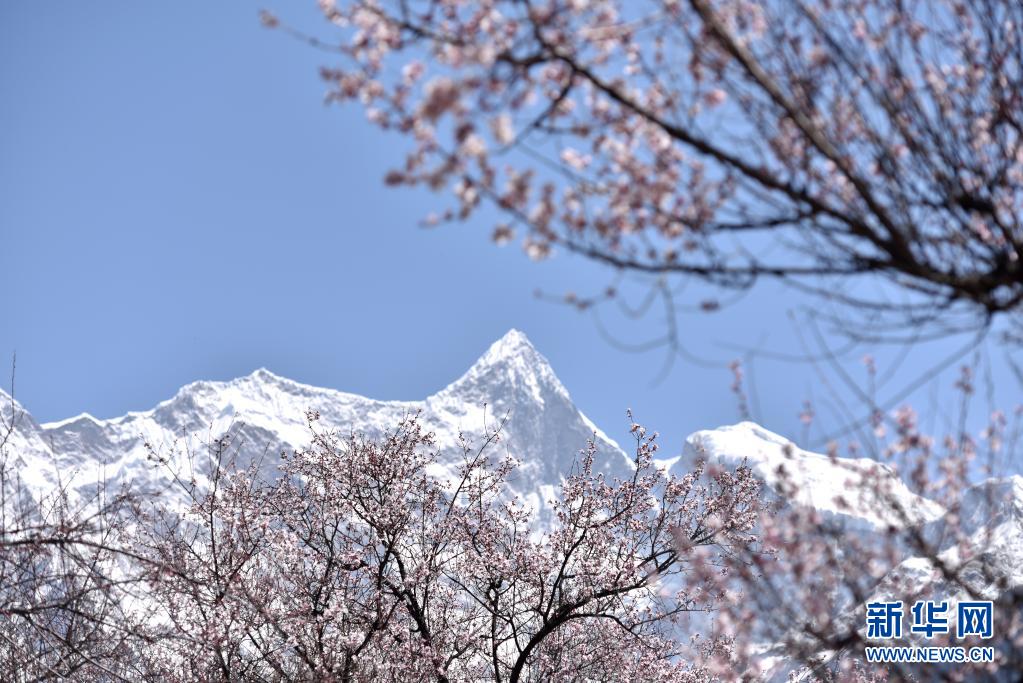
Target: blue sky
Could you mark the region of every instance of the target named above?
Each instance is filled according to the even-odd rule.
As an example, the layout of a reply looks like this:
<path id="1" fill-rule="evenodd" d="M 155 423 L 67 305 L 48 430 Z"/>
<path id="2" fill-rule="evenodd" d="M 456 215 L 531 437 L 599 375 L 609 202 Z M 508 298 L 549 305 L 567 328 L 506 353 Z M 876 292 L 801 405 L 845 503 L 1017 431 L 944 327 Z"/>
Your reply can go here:
<path id="1" fill-rule="evenodd" d="M 798 354 L 794 324 L 786 314 L 804 303 L 787 291 L 768 285 L 722 313 L 681 319 L 686 347 L 716 363 L 708 367 L 681 360 L 663 375 L 664 353 L 628 354 L 602 340 L 591 317 L 535 298 L 534 291 L 597 290 L 611 278 L 603 269 L 566 257 L 532 264 L 517 247 L 495 248 L 485 221 L 426 230 L 416 225 L 439 201 L 432 195 L 385 188 L 381 180 L 402 143 L 370 126 L 356 108 L 326 107 L 317 68 L 331 57 L 258 25 L 258 3 L 186 1 L 156 5 L 135 2 L 53 3 L 14 1 L 0 4 L 0 151 L 0 356 L 5 364 L 18 352 L 17 397 L 42 422 L 86 411 L 103 418 L 150 407 L 190 380 L 232 378 L 262 366 L 293 379 L 381 398 L 421 398 L 453 380 L 492 342 L 513 326 L 525 331 L 552 364 L 582 409 L 614 437 L 624 436 L 626 407 L 664 436 L 671 451 L 691 431 L 737 420 L 727 364 L 745 345 Z M 797 438 L 802 400 L 829 392 L 812 366 L 763 359 L 753 365 L 755 416 L 768 427 Z M 949 342 L 914 350 L 885 390 L 894 393 L 953 348 Z M 311 2 L 267 4 L 286 19 L 329 35 Z M 1019 394 L 997 352 L 989 354 L 999 404 Z M 615 325 L 621 337 L 639 340 L 659 332 L 663 321 Z M 914 394 L 920 402 L 944 397 L 954 379 L 947 373 Z M 858 348 L 844 359 L 851 374 L 862 377 Z"/>

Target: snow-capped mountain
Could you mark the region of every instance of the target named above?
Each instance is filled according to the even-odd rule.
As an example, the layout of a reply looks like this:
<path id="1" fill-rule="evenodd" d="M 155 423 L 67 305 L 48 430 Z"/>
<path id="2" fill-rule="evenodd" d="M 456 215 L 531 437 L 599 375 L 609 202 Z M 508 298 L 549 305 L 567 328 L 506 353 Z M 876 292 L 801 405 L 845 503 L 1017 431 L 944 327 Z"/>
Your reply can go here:
<path id="1" fill-rule="evenodd" d="M 522 333 L 513 329 L 489 348 L 464 375 L 431 396 L 419 401 L 381 401 L 339 391 L 300 384 L 263 369 L 227 382 L 197 381 L 152 409 L 111 419 L 97 419 L 87 414 L 42 425 L 0 390 L 0 417 L 17 422 L 5 449 L 22 480 L 35 491 L 51 490 L 59 482 L 85 494 L 100 481 L 131 483 L 136 489 L 154 492 L 171 489 L 168 470 L 149 459 L 146 444 L 174 461 L 188 451 L 199 452 L 221 434 L 230 433 L 238 462 L 261 461 L 270 473 L 280 452 L 301 448 L 311 441 L 305 413 L 318 411 L 321 426 L 378 436 L 409 413 L 419 413 L 423 422 L 435 433 L 441 465 L 455 463 L 462 453 L 457 441 L 460 431 L 471 438 L 505 420 L 498 448 L 522 461 L 511 482 L 515 492 L 541 510 L 590 438 L 597 444 L 597 464 L 609 473 L 624 474 L 629 468 L 628 454 L 578 410 L 549 364 Z M 917 528 L 941 550 L 944 563 L 963 566 L 976 580 L 973 592 L 993 598 L 1023 585 L 1023 477 L 991 480 L 964 493 L 960 509 L 952 512 L 910 490 L 892 469 L 871 459 L 837 458 L 802 450 L 792 442 L 751 422 L 692 433 L 681 456 L 662 463 L 680 470 L 699 458 L 731 469 L 745 462 L 762 482 L 765 497 L 781 505 L 811 508 L 830 529 L 837 530 L 839 545 L 853 536 L 867 539 L 892 526 Z M 908 583 L 918 589 L 927 588 L 934 599 L 958 598 L 962 589 L 941 584 L 929 562 L 906 549 L 886 574 L 870 581 L 874 597 L 896 596 Z M 784 661 L 774 672 L 781 681 L 795 670 Z M 846 606 L 850 619 L 862 619 L 862 604 Z M 880 481 L 885 503 L 872 497 Z M 891 500 L 901 512 L 892 515 Z"/>
<path id="2" fill-rule="evenodd" d="M 492 345 L 463 376 L 423 401 L 380 401 L 348 393 L 301 384 L 260 369 L 247 376 L 226 382 L 198 381 L 181 388 L 175 396 L 152 409 L 111 419 L 97 419 L 85 413 L 59 422 L 39 424 L 18 407 L 18 425 L 8 450 L 21 460 L 19 472 L 29 485 L 47 489 L 60 480 L 77 490 L 88 490 L 101 478 L 111 483 L 130 482 L 139 490 L 158 491 L 168 486 L 168 472 L 147 458 L 146 442 L 173 462 L 188 450 L 198 452 L 216 437 L 229 432 L 240 464 L 259 458 L 271 469 L 279 452 L 306 446 L 310 440 L 306 411 L 319 411 L 322 426 L 374 436 L 394 426 L 403 416 L 416 412 L 436 436 L 441 462 L 453 462 L 462 454 L 457 442 L 459 431 L 472 438 L 506 420 L 498 446 L 523 462 L 511 482 L 518 493 L 543 504 L 589 439 L 596 440 L 599 464 L 609 471 L 625 471 L 629 465 L 623 450 L 575 407 L 568 393 L 547 362 L 521 331 L 513 330 Z M 10 397 L 2 396 L 5 414 L 10 414 Z"/>
<path id="3" fill-rule="evenodd" d="M 959 509 L 946 514 L 923 527 L 922 535 L 936 551 L 937 558 L 947 571 L 955 573 L 957 580 L 953 582 L 927 557 L 908 556 L 886 576 L 871 599 L 876 600 L 896 599 L 909 592 L 917 592 L 932 600 L 949 601 L 984 599 L 997 600 L 1007 592 L 1023 589 L 1023 476 L 1014 476 L 990 479 L 966 490 L 961 497 Z"/>
<path id="4" fill-rule="evenodd" d="M 836 457 L 805 451 L 789 440 L 752 422 L 743 422 L 735 425 L 695 432 L 686 439 L 686 454 L 689 461 L 700 457 L 732 469 L 745 461 L 764 484 L 764 495 L 775 500 L 785 498 L 785 503 L 815 508 L 825 524 L 840 526 L 845 532 L 860 531 L 872 533 L 891 525 L 902 526 L 931 522 L 944 513 L 942 506 L 912 492 L 889 466 L 872 459 Z"/>

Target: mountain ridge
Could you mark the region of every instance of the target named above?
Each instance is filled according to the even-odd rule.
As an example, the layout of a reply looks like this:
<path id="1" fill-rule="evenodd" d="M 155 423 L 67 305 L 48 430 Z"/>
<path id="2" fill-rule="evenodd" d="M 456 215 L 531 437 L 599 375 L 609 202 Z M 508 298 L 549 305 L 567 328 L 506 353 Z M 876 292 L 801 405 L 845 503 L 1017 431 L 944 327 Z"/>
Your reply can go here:
<path id="1" fill-rule="evenodd" d="M 384 432 L 408 414 L 419 413 L 426 426 L 438 435 L 438 448 L 450 469 L 457 454 L 457 434 L 479 434 L 503 423 L 503 442 L 498 446 L 522 460 L 516 483 L 520 493 L 532 495 L 538 505 L 547 498 L 577 453 L 593 438 L 606 472 L 624 473 L 628 461 L 622 448 L 575 407 L 568 392 L 546 360 L 523 333 L 513 328 L 494 343 L 458 378 L 422 400 L 378 400 L 343 391 L 301 383 L 260 368 L 247 375 L 224 381 L 199 380 L 185 385 L 171 397 L 148 409 L 102 420 L 87 413 L 39 425 L 21 405 L 16 410 L 26 417 L 20 448 L 27 469 L 44 475 L 28 477 L 35 485 L 54 485 L 59 475 L 84 477 L 84 485 L 99 485 L 99 470 L 116 481 L 130 481 L 148 491 L 165 488 L 166 477 L 155 472 L 146 457 L 147 444 L 163 454 L 195 448 L 225 432 L 242 438 L 238 460 L 243 464 L 270 453 L 303 448 L 311 439 L 305 417 L 308 410 L 317 410 L 324 425 L 363 432 L 370 436 Z"/>

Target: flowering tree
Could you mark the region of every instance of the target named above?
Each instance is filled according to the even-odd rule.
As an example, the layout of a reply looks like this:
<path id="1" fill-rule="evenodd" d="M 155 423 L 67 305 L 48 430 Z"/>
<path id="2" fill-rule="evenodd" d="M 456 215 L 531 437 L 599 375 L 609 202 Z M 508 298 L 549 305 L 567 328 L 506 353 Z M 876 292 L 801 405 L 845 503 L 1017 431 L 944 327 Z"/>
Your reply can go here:
<path id="1" fill-rule="evenodd" d="M 528 255 L 542 259 L 556 246 L 628 271 L 699 278 L 722 288 L 746 289 L 763 277 L 779 278 L 886 320 L 928 322 L 947 330 L 984 325 L 999 314 L 1015 310 L 1023 297 L 1021 98 L 1023 73 L 1023 10 L 1012 0 L 916 2 L 868 0 L 750 2 L 746 0 L 551 0 L 463 2 L 459 0 L 322 0 L 324 15 L 342 30 L 340 41 L 315 41 L 340 53 L 340 62 L 323 70 L 333 100 L 358 100 L 372 122 L 409 138 L 409 154 L 386 178 L 388 184 L 453 188 L 458 202 L 431 220 L 469 218 L 487 201 L 504 212 L 493 238 L 502 243 L 521 230 Z M 895 283 L 905 296 L 894 299 L 855 284 L 869 276 Z M 264 24 L 279 26 L 274 16 L 264 13 Z"/>
<path id="2" fill-rule="evenodd" d="M 747 469 L 709 474 L 699 470 L 678 479 L 654 465 L 655 440 L 638 426 L 635 470 L 627 480 L 608 481 L 593 469 L 594 449 L 586 449 L 555 500 L 550 529 L 537 524 L 536 513 L 508 494 L 507 479 L 516 463 L 488 455 L 500 430 L 489 430 L 478 447 L 466 442 L 456 470 L 439 473 L 431 439 L 411 417 L 379 440 L 315 430 L 311 448 L 286 457 L 277 481 L 259 481 L 246 471 L 214 471 L 210 485 L 199 488 L 186 512 L 165 512 L 145 525 L 139 541 L 154 568 L 151 588 L 160 618 L 154 636 L 166 645 L 148 652 L 147 665 L 168 680 L 474 681 L 635 680 L 703 681 L 712 676 L 711 663 L 728 660 L 728 643 L 712 638 L 691 641 L 679 622 L 689 611 L 712 608 L 719 597 L 688 580 L 701 567 L 754 542 L 749 532 L 757 516 L 758 487 Z"/>
<path id="3" fill-rule="evenodd" d="M 59 677 L 87 680 L 248 681 L 520 681 L 636 679 L 693 682 L 717 677 L 731 656 L 727 639 L 695 637 L 685 623 L 690 612 L 713 609 L 721 597 L 695 578 L 756 541 L 749 531 L 757 518 L 758 486 L 746 468 L 672 476 L 655 464 L 656 440 L 637 424 L 635 467 L 628 479 L 610 481 L 594 469 L 595 448 L 586 448 L 552 501 L 546 522 L 509 492 L 507 482 L 517 463 L 489 455 L 501 429 L 488 429 L 477 446 L 464 439 L 460 462 L 442 468 L 429 435 L 412 416 L 378 439 L 315 429 L 318 416 L 312 413 L 313 442 L 308 449 L 284 455 L 276 478 L 261 478 L 257 467 L 239 468 L 231 461 L 229 436 L 211 442 L 206 463 L 191 456 L 186 476 L 173 478 L 185 497 L 122 498 L 93 512 L 57 491 L 52 508 L 39 507 L 48 499 L 10 500 L 7 460 L 2 461 L 4 515 L 0 519 L 0 672 L 5 680 L 27 681 Z M 173 462 L 150 451 L 165 466 Z"/>
<path id="4" fill-rule="evenodd" d="M 925 432 L 912 406 L 901 406 L 889 416 L 877 416 L 871 442 L 851 442 L 844 458 L 834 442 L 828 452 L 830 486 L 822 487 L 799 471 L 808 456 L 789 443 L 772 474 L 773 501 L 755 529 L 762 543 L 728 558 L 729 572 L 706 577 L 725 596 L 715 616 L 718 628 L 733 640 L 734 671 L 781 681 L 790 673 L 804 680 L 852 683 L 913 680 L 928 681 L 1010 680 L 1023 666 L 1023 592 L 1015 569 L 1023 555 L 1023 530 L 1018 513 L 1023 500 L 1023 476 L 1004 476 L 1007 463 L 1018 462 L 1023 432 L 1023 405 L 1008 416 L 996 409 L 979 435 L 967 432 L 965 414 L 959 417 L 959 429 L 941 437 Z M 950 664 L 868 663 L 865 649 L 887 645 L 992 647 L 993 660 Z M 959 601 L 992 601 L 991 631 L 984 637 L 958 637 Z M 879 640 L 868 628 L 868 605 L 893 601 L 903 603 L 898 621 L 906 621 L 901 634 Z M 918 600 L 944 606 L 934 637 L 911 630 L 921 616 L 909 610 Z M 956 383 L 964 413 L 974 388 L 968 367 Z"/>
<path id="5" fill-rule="evenodd" d="M 131 554 L 122 533 L 134 499 L 126 492 L 110 492 L 101 484 L 89 499 L 70 495 L 64 482 L 44 493 L 22 482 L 17 450 L 13 447 L 19 419 L 24 419 L 12 397 L 9 405 L 0 406 L 0 679 L 7 681 L 72 680 L 123 680 L 137 671 L 130 655 L 138 645 L 139 613 L 130 609 L 138 585 L 139 565 L 125 565 Z"/>
<path id="6" fill-rule="evenodd" d="M 323 73 L 331 100 L 359 102 L 371 122 L 408 139 L 407 152 L 385 179 L 390 184 L 454 191 L 454 205 L 428 218 L 432 222 L 498 215 L 492 238 L 502 244 L 520 234 L 528 256 L 542 260 L 558 247 L 627 272 L 650 275 L 668 298 L 672 279 L 697 279 L 726 290 L 744 290 L 768 277 L 849 306 L 839 316 L 857 338 L 893 325 L 902 341 L 937 333 L 985 329 L 997 318 L 1018 325 L 1023 291 L 1023 150 L 1022 146 L 1023 6 L 1009 0 L 914 2 L 887 0 L 786 1 L 702 0 L 581 1 L 327 0 L 320 3 L 326 18 L 338 27 L 337 39 L 315 41 L 340 55 Z M 973 485 L 980 474 L 1003 474 L 1017 451 L 1000 442 L 1005 419 L 995 412 L 982 440 L 966 433 L 965 418 L 943 440 L 923 435 L 909 406 L 889 414 L 873 402 L 864 421 L 880 442 L 858 444 L 887 465 L 852 477 L 844 504 L 880 508 L 892 523 L 883 533 L 851 539 L 799 505 L 780 511 L 759 525 L 768 554 L 739 552 L 724 579 L 710 571 L 699 579 L 725 597 L 744 596 L 718 613 L 725 632 L 736 639 L 734 671 L 755 671 L 763 659 L 761 628 L 774 627 L 777 657 L 803 663 L 818 677 L 868 681 L 911 676 L 913 672 L 867 668 L 858 658 L 866 644 L 853 612 L 878 591 L 903 598 L 930 587 L 965 597 L 999 594 L 1002 624 L 998 662 L 1010 671 L 1020 660 L 1019 598 L 986 564 L 1005 529 L 960 518 L 963 510 L 1004 506 L 1005 481 Z M 927 522 L 907 514 L 888 486 L 900 474 L 946 512 Z M 908 553 L 927 569 L 912 588 L 877 583 Z M 1000 456 L 985 467 L 976 461 L 978 442 Z M 569 299 L 582 307 L 616 293 Z M 781 498 L 799 495 L 782 477 Z M 697 303 L 712 311 L 720 302 L 711 298 Z M 953 679 L 964 673 L 930 670 Z"/>

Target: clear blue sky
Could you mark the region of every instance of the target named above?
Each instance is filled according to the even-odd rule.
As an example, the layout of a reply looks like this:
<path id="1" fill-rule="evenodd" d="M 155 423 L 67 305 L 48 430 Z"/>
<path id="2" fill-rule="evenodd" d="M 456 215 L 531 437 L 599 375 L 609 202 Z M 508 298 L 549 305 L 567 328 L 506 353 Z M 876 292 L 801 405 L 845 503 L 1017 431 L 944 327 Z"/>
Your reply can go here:
<path id="1" fill-rule="evenodd" d="M 493 341 L 513 326 L 524 330 L 552 363 L 582 409 L 614 437 L 623 437 L 626 407 L 665 436 L 671 450 L 692 430 L 734 421 L 738 416 L 725 363 L 740 354 L 726 343 L 798 352 L 786 312 L 798 303 L 790 293 L 769 286 L 722 313 L 682 319 L 689 348 L 722 364 L 712 368 L 681 361 L 662 377 L 663 353 L 627 354 L 602 341 L 590 317 L 534 298 L 533 290 L 598 289 L 610 276 L 596 267 L 566 257 L 534 265 L 516 247 L 494 248 L 483 223 L 424 230 L 416 224 L 436 203 L 434 196 L 384 188 L 382 178 L 402 144 L 365 123 L 361 110 L 325 106 L 316 68 L 331 57 L 258 25 L 258 4 L 246 2 L 38 2 L 9 0 L 0 9 L 0 359 L 18 358 L 18 398 L 42 422 L 86 411 L 103 418 L 150 407 L 190 380 L 232 378 L 263 366 L 295 380 L 385 398 L 421 398 L 453 380 Z M 777 431 L 799 437 L 797 414 L 804 398 L 827 393 L 810 366 L 761 361 L 754 368 L 756 418 Z M 285 19 L 329 35 L 311 1 L 266 3 Z M 940 358 L 941 347 L 911 353 L 890 390 Z M 659 331 L 658 320 L 617 328 L 636 340 Z M 943 394 L 953 380 L 947 374 L 917 397 Z M 1000 382 L 1002 403 L 1018 394 L 1018 384 Z M 850 372 L 860 375 L 859 350 L 848 357 Z M 995 354 L 994 375 L 1006 372 Z"/>

